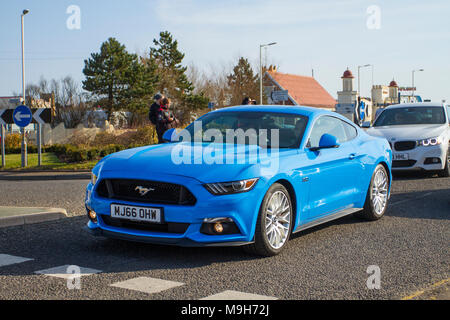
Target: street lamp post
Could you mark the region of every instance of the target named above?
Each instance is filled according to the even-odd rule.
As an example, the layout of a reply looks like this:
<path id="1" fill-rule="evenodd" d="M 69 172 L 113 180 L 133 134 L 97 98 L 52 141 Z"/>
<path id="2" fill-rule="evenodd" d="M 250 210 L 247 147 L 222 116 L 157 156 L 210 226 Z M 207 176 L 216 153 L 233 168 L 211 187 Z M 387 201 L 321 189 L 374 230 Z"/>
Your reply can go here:
<path id="1" fill-rule="evenodd" d="M 423 69 L 415 69 L 413 70 L 412 71 L 412 99 L 414 96 L 415 91 L 414 88 L 414 73 L 417 72 L 421 72 L 425 70 Z"/>
<path id="2" fill-rule="evenodd" d="M 21 16 L 21 23 L 22 45 L 22 85 L 23 103 L 26 104 L 25 81 L 25 59 L 24 38 L 24 16 L 29 13 L 29 10 L 23 10 L 23 12 Z M 22 168 L 26 167 L 27 165 L 27 145 L 25 135 L 25 128 L 22 128 L 22 147 L 21 145 L 22 150 L 21 163 Z"/>
<path id="3" fill-rule="evenodd" d="M 358 66 L 358 95 L 361 96 L 360 87 L 360 69 L 366 67 L 372 66 L 372 68 L 374 67 L 370 64 L 365 64 L 367 65 Z M 372 79 L 373 77 L 373 68 L 372 70 Z"/>
<path id="4" fill-rule="evenodd" d="M 276 42 L 272 42 L 272 43 L 260 45 L 260 103 L 262 106 L 263 102 L 263 82 L 262 61 L 262 48 L 267 48 L 265 47 L 271 46 L 276 44 Z"/>

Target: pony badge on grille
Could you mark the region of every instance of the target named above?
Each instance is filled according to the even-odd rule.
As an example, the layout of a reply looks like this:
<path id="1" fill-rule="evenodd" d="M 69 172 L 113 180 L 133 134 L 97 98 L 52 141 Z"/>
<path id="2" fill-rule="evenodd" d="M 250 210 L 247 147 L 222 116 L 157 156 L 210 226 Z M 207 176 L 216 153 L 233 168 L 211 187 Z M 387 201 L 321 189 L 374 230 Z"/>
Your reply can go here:
<path id="1" fill-rule="evenodd" d="M 148 192 L 156 190 L 152 188 L 146 188 L 141 186 L 137 186 L 135 189 L 135 191 L 138 191 L 141 196 L 145 196 Z"/>

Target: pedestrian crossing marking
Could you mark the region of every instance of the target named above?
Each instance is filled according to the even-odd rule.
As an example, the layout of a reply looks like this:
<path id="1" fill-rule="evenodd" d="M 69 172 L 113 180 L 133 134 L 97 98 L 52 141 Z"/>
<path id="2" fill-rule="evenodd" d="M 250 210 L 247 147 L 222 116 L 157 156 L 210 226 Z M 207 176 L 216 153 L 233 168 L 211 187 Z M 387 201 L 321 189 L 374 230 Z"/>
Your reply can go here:
<path id="1" fill-rule="evenodd" d="M 200 299 L 201 300 L 276 300 L 279 298 L 274 297 L 255 294 L 236 291 L 230 290 L 226 290 L 226 291 Z"/>
<path id="2" fill-rule="evenodd" d="M 22 263 L 28 261 L 35 260 L 33 259 L 16 256 L 5 254 L 0 254 L 0 267 L 16 264 Z"/>
<path id="3" fill-rule="evenodd" d="M 34 272 L 37 274 L 41 274 L 53 277 L 61 278 L 66 279 L 71 279 L 74 277 L 74 273 L 70 272 L 70 270 L 68 274 L 68 268 L 72 265 L 62 265 L 64 266 L 60 266 L 52 268 L 36 271 Z M 80 269 L 80 275 L 81 277 L 96 274 L 101 272 L 103 271 L 99 270 L 83 267 L 79 267 Z"/>
<path id="4" fill-rule="evenodd" d="M 170 289 L 180 286 L 184 285 L 184 283 L 177 282 L 147 277 L 139 277 L 124 281 L 111 284 L 112 287 L 116 287 L 131 290 L 142 292 L 149 294 L 158 293 Z"/>

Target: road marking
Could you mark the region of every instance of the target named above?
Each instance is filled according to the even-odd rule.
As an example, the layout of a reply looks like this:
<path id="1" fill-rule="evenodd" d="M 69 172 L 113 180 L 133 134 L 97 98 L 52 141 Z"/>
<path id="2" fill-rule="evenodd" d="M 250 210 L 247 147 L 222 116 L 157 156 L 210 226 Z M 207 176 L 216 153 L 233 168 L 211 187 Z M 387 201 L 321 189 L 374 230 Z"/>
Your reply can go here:
<path id="1" fill-rule="evenodd" d="M 73 278 L 74 274 L 72 273 L 67 273 L 67 270 L 70 265 L 62 265 L 64 266 L 60 266 L 43 270 L 37 271 L 34 272 L 37 274 L 41 274 L 53 277 L 61 278 L 66 279 Z M 80 267 L 80 276 L 87 276 L 98 273 L 102 272 L 103 271 L 84 267 Z"/>
<path id="2" fill-rule="evenodd" d="M 22 263 L 27 261 L 34 260 L 34 259 L 27 258 L 9 255 L 7 254 L 0 254 L 0 267 L 16 264 Z"/>
<path id="3" fill-rule="evenodd" d="M 142 292 L 150 294 L 157 293 L 173 288 L 184 285 L 184 283 L 177 282 L 147 277 L 139 277 L 120 282 L 111 284 L 112 287 L 116 287 L 131 290 Z"/>
<path id="4" fill-rule="evenodd" d="M 410 300 L 415 298 L 425 293 L 425 291 L 428 291 L 444 284 L 450 281 L 450 278 L 443 280 L 437 282 L 433 284 L 429 287 L 425 289 L 421 290 L 418 291 L 411 295 L 401 298 L 401 300 Z"/>
<path id="5" fill-rule="evenodd" d="M 201 300 L 276 300 L 279 298 L 268 296 L 260 295 L 229 290 L 226 290 L 226 291 L 200 299 Z"/>

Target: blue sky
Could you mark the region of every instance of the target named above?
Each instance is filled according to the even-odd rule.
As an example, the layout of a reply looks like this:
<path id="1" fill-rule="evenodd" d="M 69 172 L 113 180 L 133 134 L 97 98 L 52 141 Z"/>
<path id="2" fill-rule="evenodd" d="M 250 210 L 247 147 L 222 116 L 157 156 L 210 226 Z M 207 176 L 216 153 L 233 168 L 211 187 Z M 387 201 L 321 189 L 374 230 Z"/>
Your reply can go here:
<path id="1" fill-rule="evenodd" d="M 341 87 L 341 75 L 348 65 L 356 77 L 358 65 L 374 64 L 374 84 L 388 84 L 393 77 L 400 86 L 411 86 L 411 69 L 424 68 L 424 72 L 416 73 L 417 92 L 425 98 L 450 101 L 450 2 L 445 0 L 439 1 L 366 1 L 234 0 L 219 1 L 209 0 L 107 0 L 17 0 L 1 2 L 0 7 L 0 97 L 21 91 L 21 79 L 20 14 L 25 7 L 31 11 L 25 18 L 26 58 L 27 82 L 37 82 L 41 76 L 50 79 L 71 75 L 80 83 L 83 79 L 83 60 L 89 57 L 90 53 L 98 51 L 101 43 L 111 36 L 124 43 L 130 52 L 145 53 L 161 30 L 169 30 L 179 42 L 180 48 L 186 55 L 184 62 L 209 71 L 210 66 L 228 66 L 241 55 L 246 57 L 257 66 L 259 59 L 259 44 L 277 41 L 277 45 L 268 49 L 268 61 L 279 66 L 279 72 L 310 75 L 313 67 L 317 79 L 335 98 Z M 70 30 L 65 26 L 69 15 L 66 11 L 71 4 L 81 8 L 81 30 Z M 375 4 L 380 10 L 380 29 L 369 29 L 366 24 L 371 15 L 367 13 L 367 8 Z M 371 82 L 371 69 L 367 68 L 361 71 L 361 89 L 363 95 L 368 95 Z"/>

